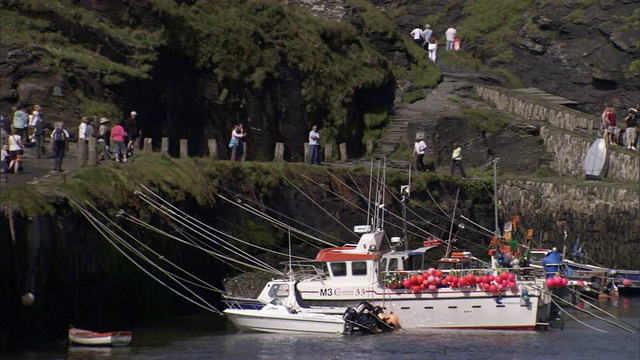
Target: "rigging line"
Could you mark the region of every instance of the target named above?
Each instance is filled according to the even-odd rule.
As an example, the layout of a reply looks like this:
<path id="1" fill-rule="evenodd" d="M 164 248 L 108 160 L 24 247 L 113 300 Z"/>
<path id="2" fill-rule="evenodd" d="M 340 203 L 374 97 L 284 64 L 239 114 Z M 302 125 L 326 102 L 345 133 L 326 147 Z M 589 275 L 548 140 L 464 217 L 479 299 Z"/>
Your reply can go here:
<path id="1" fill-rule="evenodd" d="M 96 221 L 117 239 L 124 246 L 139 257 L 152 265 L 176 282 L 180 283 L 174 279 L 177 278 L 198 287 L 223 294 L 225 292 L 220 289 L 216 288 L 205 281 L 190 273 L 169 260 L 164 256 L 158 253 L 131 235 L 119 226 L 115 224 L 122 231 L 142 247 L 153 254 L 159 259 L 163 260 L 167 264 L 179 270 L 199 282 L 200 284 L 177 275 L 169 270 L 161 268 L 154 262 L 150 260 L 147 256 L 142 254 L 138 249 L 117 235 L 110 229 L 96 218 Z M 104 214 L 91 205 L 90 205 L 104 217 L 108 219 Z"/>
<path id="2" fill-rule="evenodd" d="M 456 196 L 456 200 L 455 198 L 453 213 L 451 219 L 451 223 L 449 233 L 449 243 L 451 243 L 451 239 L 454 223 L 457 207 L 457 206 L 459 195 L 460 188 L 458 187 L 457 186 Z M 449 257 L 449 251 L 447 251 L 446 257 Z"/>
<path id="3" fill-rule="evenodd" d="M 176 227 L 174 227 L 174 230 L 186 237 L 190 239 L 193 243 L 194 242 L 202 243 L 202 241 L 197 239 L 192 235 L 187 233 Z M 224 264 L 236 270 L 241 272 L 245 270 L 241 268 L 232 262 L 226 260 L 222 258 L 218 258 L 218 260 L 222 262 Z M 211 246 L 205 243 L 204 243 L 201 245 L 205 245 L 209 248 Z"/>
<path id="4" fill-rule="evenodd" d="M 321 247 L 313 243 L 306 240 L 302 237 L 296 236 L 295 238 L 301 242 L 306 244 L 311 247 L 318 249 L 322 249 Z M 313 261 L 310 259 L 305 257 L 295 256 L 296 255 L 292 256 L 299 260 L 309 261 L 309 260 Z M 228 221 L 220 218 L 217 220 L 226 224 L 230 224 L 232 223 Z M 283 230 L 281 229 L 283 228 L 279 227 L 277 228 Z M 278 248 L 282 249 L 282 246 Z"/>
<path id="5" fill-rule="evenodd" d="M 348 199 L 337 193 L 327 188 L 324 190 L 334 195 L 342 200 L 349 205 L 356 208 L 361 209 L 361 207 Z M 322 187 L 322 184 L 310 178 L 303 174 L 300 174 L 300 176 L 304 177 L 304 178 L 313 183 L 319 187 Z M 343 183 L 344 185 L 348 187 L 347 185 Z M 334 220 L 338 221 L 338 220 L 334 218 Z M 353 191 L 350 187 L 349 189 Z"/>
<path id="6" fill-rule="evenodd" d="M 357 238 L 358 238 L 357 234 L 354 234 L 351 230 L 351 229 L 347 227 L 339 221 L 325 209 L 321 206 L 307 194 L 304 192 L 285 176 L 283 174 L 283 178 L 304 196 L 327 215 L 333 219 L 341 225 L 351 234 Z"/>
<path id="7" fill-rule="evenodd" d="M 325 168 L 325 170 L 339 182 L 345 186 L 368 203 L 368 207 L 370 207 L 371 202 L 367 199 L 364 196 L 360 191 L 361 190 L 356 191 L 343 181 L 338 178 L 334 175 L 329 172 Z M 411 226 L 430 236 L 435 236 L 426 230 L 414 224 L 410 223 Z M 386 190 L 389 191 L 396 201 L 400 201 L 394 192 L 389 186 L 385 186 Z M 383 209 L 388 213 L 398 219 L 402 220 L 402 217 L 389 211 L 388 209 Z M 403 228 L 402 226 L 392 223 L 388 224 L 397 229 Z M 352 203 L 354 207 L 358 209 L 363 212 L 366 211 L 361 207 Z M 415 232 L 408 232 L 412 235 L 418 237 L 423 235 Z M 344 200 L 347 200 L 339 194 L 334 193 L 335 195 Z M 427 221 L 429 224 L 433 225 L 432 223 Z"/>
<path id="8" fill-rule="evenodd" d="M 240 207 L 244 210 L 262 219 L 272 223 L 272 225 L 282 230 L 289 231 L 293 231 L 296 238 L 307 243 L 310 243 L 306 241 L 305 242 L 304 238 L 309 238 L 329 246 L 335 246 L 334 244 L 327 242 L 315 237 L 314 236 L 281 221 L 266 214 L 260 210 L 255 208 L 250 205 L 246 204 L 241 204 L 234 202 L 219 195 L 223 199 L 230 202 L 234 205 Z"/>
<path id="9" fill-rule="evenodd" d="M 234 249 L 240 254 L 247 260 L 262 268 L 267 269 L 271 272 L 279 273 L 278 270 L 272 267 L 263 261 L 250 254 L 225 240 L 220 237 L 205 231 L 205 234 L 210 236 L 210 238 L 199 233 L 197 230 L 202 230 L 197 226 L 191 224 L 190 217 L 185 217 L 182 219 L 177 218 L 172 211 L 168 209 L 172 213 L 167 213 L 166 207 L 162 206 L 159 207 L 150 199 L 145 195 L 139 192 L 138 197 L 145 202 L 175 221 L 187 227 L 193 226 L 197 229 L 190 229 L 204 238 L 220 246 L 225 247 L 213 239 L 217 239 L 229 247 Z M 239 242 L 245 243 L 244 241 L 222 232 L 212 227 L 212 229 Z M 178 238 L 173 239 L 189 244 L 183 240 Z M 185 225 L 184 221 L 190 221 Z"/>
<path id="10" fill-rule="evenodd" d="M 435 200 L 428 188 L 428 186 L 425 186 L 425 191 L 426 189 L 427 193 L 432 201 L 438 208 L 442 213 L 442 215 L 443 217 L 448 219 L 447 213 L 443 210 Z"/>
<path id="11" fill-rule="evenodd" d="M 249 242 L 238 239 L 238 241 L 244 244 L 258 249 L 266 252 L 275 253 L 273 254 L 284 256 L 285 254 L 260 246 L 253 244 Z M 187 226 L 189 230 L 196 232 L 200 236 L 210 241 L 217 245 L 221 245 L 220 244 L 210 239 L 199 233 L 195 230 L 188 226 Z M 217 251 L 210 244 L 206 244 L 208 248 L 213 251 Z M 223 232 L 218 230 L 218 232 L 228 237 L 233 238 L 232 236 Z M 173 215 L 168 214 L 163 210 L 158 210 L 166 214 L 173 219 Z M 198 240 L 199 244 L 205 245 L 202 240 Z M 214 235 L 210 235 L 215 238 L 219 239 L 221 238 Z M 177 227 L 173 224 L 173 228 L 177 230 Z M 183 230 L 179 230 L 184 234 L 187 234 Z M 179 222 L 181 220 L 175 220 Z M 225 241 L 222 238 L 221 241 Z M 247 256 L 252 256 L 251 254 Z M 203 250 L 205 249 L 200 249 Z"/>
<path id="12" fill-rule="evenodd" d="M 600 329 L 586 323 L 578 319 L 569 313 L 565 310 L 560 307 L 560 305 L 553 300 L 551 300 L 558 308 L 560 310 L 564 313 L 570 317 L 574 320 L 583 325 L 597 331 L 604 332 L 606 333 L 608 331 Z"/>
<path id="13" fill-rule="evenodd" d="M 583 299 L 584 302 L 588 304 L 592 307 L 613 318 L 629 326 L 638 331 L 640 331 L 640 327 L 637 326 L 633 324 L 627 322 L 612 314 L 601 308 L 590 302 Z M 577 291 L 573 289 L 567 289 L 571 292 L 575 294 Z"/>
<path id="14" fill-rule="evenodd" d="M 190 234 L 186 232 L 182 229 L 175 227 L 174 229 L 178 232 L 189 238 L 191 240 L 208 248 L 212 251 L 218 251 L 210 245 L 197 238 L 191 234 Z M 286 256 L 286 254 L 282 252 L 279 252 L 265 248 L 266 251 L 280 256 Z M 294 256 L 296 259 L 301 260 L 311 260 L 309 259 L 304 257 Z M 262 247 L 257 247 L 260 248 Z"/>
<path id="15" fill-rule="evenodd" d="M 287 215 L 272 208 L 268 207 L 263 204 L 259 204 L 263 207 L 273 213 L 279 216 L 295 223 L 302 227 L 312 229 L 317 232 L 328 238 L 332 238 L 338 241 L 342 241 L 341 239 L 335 236 L 317 229 L 315 229 L 307 224 L 304 223 Z M 240 193 L 231 190 L 220 185 L 215 185 L 218 187 L 228 192 L 232 195 L 237 198 L 242 198 L 246 202 L 256 204 L 258 203 L 254 200 L 245 196 Z M 221 196 L 218 193 L 217 196 Z"/>
<path id="16" fill-rule="evenodd" d="M 138 197 L 152 206 L 162 213 L 179 223 L 185 226 L 204 238 L 220 246 L 225 247 L 213 239 L 217 239 L 225 244 L 229 247 L 235 249 L 247 259 L 256 264 L 272 271 L 277 271 L 276 269 L 270 266 L 261 260 L 242 250 L 222 238 L 202 229 L 202 227 L 197 225 L 201 224 L 216 232 L 233 239 L 236 241 L 252 246 L 254 245 L 234 237 L 210 226 L 200 221 L 181 211 L 184 215 L 180 218 L 175 218 L 179 215 L 174 211 L 148 197 L 147 195 L 141 192 L 137 192 Z M 155 194 L 156 197 L 161 199 L 171 207 L 176 208 Z M 212 238 L 210 238 L 199 233 L 198 230 L 206 232 L 204 233 Z"/>
<path id="17" fill-rule="evenodd" d="M 582 312 L 590 315 L 596 318 L 611 324 L 622 329 L 627 331 L 631 333 L 635 333 L 635 331 L 627 328 L 613 321 L 604 318 L 598 315 L 588 311 L 580 308 L 574 305 L 570 302 L 556 295 L 551 292 L 546 291 L 540 287 L 531 285 L 532 288 L 536 288 L 540 291 L 546 292 L 554 298 L 558 299 L 558 300 L 567 305 Z"/>
<path id="18" fill-rule="evenodd" d="M 272 268 L 260 267 L 256 265 L 251 265 L 221 253 L 214 250 L 208 250 L 201 247 L 197 245 L 175 236 L 155 227 L 151 226 L 145 222 L 138 219 L 130 215 L 126 215 L 128 216 L 124 216 L 125 219 L 135 224 L 153 231 L 174 240 L 202 251 L 214 257 L 219 260 L 223 259 L 229 261 L 237 263 L 255 269 L 269 272 L 274 273 L 280 275 L 280 272 L 273 272 Z M 141 245 L 145 247 L 145 245 Z"/>
<path id="19" fill-rule="evenodd" d="M 187 291 L 191 292 L 194 296 L 202 301 L 206 306 L 198 302 L 176 290 L 154 275 L 136 261 L 122 249 L 113 242 L 113 241 L 103 230 L 107 230 L 113 234 L 113 232 L 109 229 L 85 209 L 74 201 L 68 197 L 67 197 L 71 202 L 75 203 L 78 208 L 85 217 L 94 227 L 101 234 L 124 256 L 136 266 L 153 279 L 177 295 L 194 304 L 208 311 L 223 315 L 223 313 L 221 312 L 194 293 L 189 289 L 185 287 Z M 102 225 L 98 226 L 93 220 Z M 178 283 L 180 285 L 184 287 L 185 286 Z"/>
<path id="20" fill-rule="evenodd" d="M 233 201 L 221 195 L 217 195 L 222 199 L 234 205 L 242 208 L 246 211 L 250 212 L 253 214 L 280 226 L 285 229 L 289 229 L 295 233 L 302 235 L 310 239 L 312 239 L 318 242 L 332 247 L 336 245 L 321 239 L 296 228 L 266 214 L 258 209 L 256 209 L 249 205 L 245 204 L 239 204 L 235 201 Z"/>

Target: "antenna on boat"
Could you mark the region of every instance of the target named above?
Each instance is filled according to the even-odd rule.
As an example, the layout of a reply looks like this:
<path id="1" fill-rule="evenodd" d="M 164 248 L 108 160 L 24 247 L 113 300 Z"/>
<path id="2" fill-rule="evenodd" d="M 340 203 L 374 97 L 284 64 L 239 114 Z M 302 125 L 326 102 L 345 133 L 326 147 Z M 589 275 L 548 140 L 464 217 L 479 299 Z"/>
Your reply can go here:
<path id="1" fill-rule="evenodd" d="M 289 259 L 289 280 L 292 281 L 294 277 L 293 274 L 292 264 L 291 243 L 291 228 L 288 228 L 288 235 Z"/>
<path id="2" fill-rule="evenodd" d="M 445 255 L 446 258 L 450 257 L 451 250 L 452 244 L 452 233 L 455 217 L 457 206 L 460 188 L 458 187 L 456 194 L 456 200 L 455 200 L 451 223 L 449 234 L 449 238 L 448 240 L 447 247 Z"/>
<path id="3" fill-rule="evenodd" d="M 411 164 L 409 166 L 409 178 L 408 185 L 401 186 L 401 192 L 400 190 L 402 196 L 401 201 L 403 205 L 403 237 L 405 245 L 405 251 L 409 251 L 409 242 L 407 230 L 406 213 L 406 205 L 408 201 L 410 195 L 411 177 L 411 169 L 412 171 Z"/>
<path id="4" fill-rule="evenodd" d="M 497 185 L 497 163 L 500 159 L 497 157 L 493 159 L 494 181 L 494 208 L 495 230 L 495 236 L 500 239 L 500 231 L 498 221 L 498 206 Z"/>

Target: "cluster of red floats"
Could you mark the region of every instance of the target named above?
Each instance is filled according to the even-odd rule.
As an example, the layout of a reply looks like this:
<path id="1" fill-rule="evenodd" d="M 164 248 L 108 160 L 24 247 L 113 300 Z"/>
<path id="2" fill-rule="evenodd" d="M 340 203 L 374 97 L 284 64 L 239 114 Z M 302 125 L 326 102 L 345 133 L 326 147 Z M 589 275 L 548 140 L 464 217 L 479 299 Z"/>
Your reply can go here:
<path id="1" fill-rule="evenodd" d="M 549 288 L 561 288 L 568 285 L 568 279 L 559 275 L 555 275 L 557 276 L 549 277 L 546 279 L 546 283 Z"/>
<path id="2" fill-rule="evenodd" d="M 422 274 L 411 275 L 403 280 L 399 288 L 411 289 L 414 293 L 418 293 L 424 290 L 432 291 L 436 291 L 440 288 L 456 288 L 472 290 L 478 288 L 487 292 L 495 293 L 509 290 L 514 292 L 518 291 L 515 274 L 505 271 L 496 276 L 492 275 L 475 275 L 471 273 L 462 276 L 444 275 L 441 270 L 434 270 L 432 269 Z"/>

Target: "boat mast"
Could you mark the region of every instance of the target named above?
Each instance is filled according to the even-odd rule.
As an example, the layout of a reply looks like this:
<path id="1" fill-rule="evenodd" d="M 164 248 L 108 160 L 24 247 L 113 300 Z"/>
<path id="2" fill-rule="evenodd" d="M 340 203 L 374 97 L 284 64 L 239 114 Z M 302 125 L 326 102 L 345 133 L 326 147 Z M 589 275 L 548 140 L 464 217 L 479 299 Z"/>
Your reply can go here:
<path id="1" fill-rule="evenodd" d="M 495 229 L 495 236 L 500 239 L 500 231 L 498 221 L 498 205 L 497 184 L 497 163 L 499 159 L 500 158 L 495 158 L 494 160 L 493 158 L 494 178 L 494 207 Z"/>
<path id="2" fill-rule="evenodd" d="M 401 186 L 401 193 L 402 197 L 401 201 L 403 205 L 403 236 L 405 251 L 409 251 L 409 242 L 407 230 L 407 223 L 406 218 L 407 216 L 406 211 L 406 207 L 410 194 L 411 174 L 412 168 L 410 163 L 409 168 L 409 178 L 408 185 L 405 186 Z"/>

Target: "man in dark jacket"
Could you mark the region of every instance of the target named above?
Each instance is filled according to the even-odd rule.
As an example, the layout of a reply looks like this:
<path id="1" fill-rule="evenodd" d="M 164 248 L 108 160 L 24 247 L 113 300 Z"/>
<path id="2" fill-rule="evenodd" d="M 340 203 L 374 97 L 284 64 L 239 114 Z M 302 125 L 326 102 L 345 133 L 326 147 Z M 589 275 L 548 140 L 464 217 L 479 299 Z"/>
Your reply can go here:
<path id="1" fill-rule="evenodd" d="M 133 153 L 133 149 L 136 147 L 138 138 L 141 137 L 141 131 L 137 119 L 137 111 L 131 111 L 129 119 L 125 120 L 125 130 L 128 136 L 127 149 L 132 155 Z"/>

